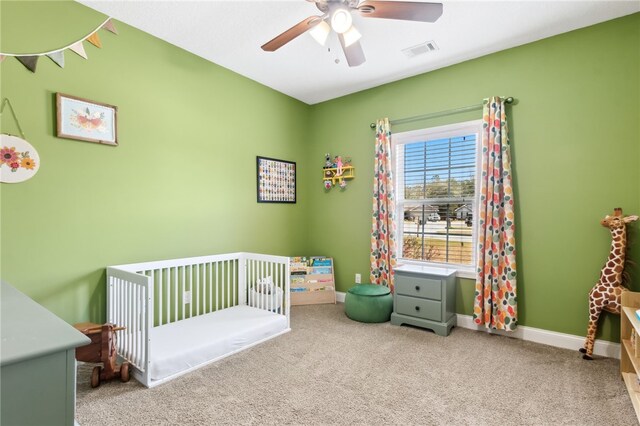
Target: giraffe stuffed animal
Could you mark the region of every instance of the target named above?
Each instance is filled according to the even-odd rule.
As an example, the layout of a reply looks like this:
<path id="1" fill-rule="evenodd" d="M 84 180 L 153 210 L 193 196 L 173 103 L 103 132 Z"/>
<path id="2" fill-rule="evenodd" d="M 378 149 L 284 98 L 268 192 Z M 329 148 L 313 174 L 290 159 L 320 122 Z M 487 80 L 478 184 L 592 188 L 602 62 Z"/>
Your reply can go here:
<path id="1" fill-rule="evenodd" d="M 609 256 L 601 271 L 599 280 L 589 292 L 589 320 L 586 340 L 584 346 L 580 351 L 584 354 L 583 359 L 592 360 L 593 349 L 598 320 L 602 310 L 620 315 L 621 309 L 621 293 L 627 290 L 623 286 L 623 272 L 625 264 L 626 246 L 626 224 L 638 220 L 638 215 L 623 216 L 621 208 L 615 208 L 613 215 L 608 215 L 600 222 L 603 227 L 609 228 L 612 236 L 612 242 Z"/>

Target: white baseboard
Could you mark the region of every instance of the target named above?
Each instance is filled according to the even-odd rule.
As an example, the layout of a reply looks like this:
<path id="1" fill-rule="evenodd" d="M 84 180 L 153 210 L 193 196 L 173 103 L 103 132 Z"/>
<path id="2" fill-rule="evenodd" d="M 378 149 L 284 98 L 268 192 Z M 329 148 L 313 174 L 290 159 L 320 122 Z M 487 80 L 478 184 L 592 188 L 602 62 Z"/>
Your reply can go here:
<path id="1" fill-rule="evenodd" d="M 526 326 L 518 326 L 515 331 L 511 332 L 487 329 L 483 326 L 479 326 L 474 323 L 471 316 L 467 315 L 457 314 L 457 325 L 460 327 L 478 331 L 482 331 L 509 337 L 548 345 L 577 351 L 579 348 L 583 347 L 585 337 L 573 335 Z M 594 355 L 620 359 L 620 344 L 601 340 L 596 340 L 594 344 Z"/>
<path id="2" fill-rule="evenodd" d="M 516 330 L 511 332 L 487 329 L 483 326 L 479 326 L 474 323 L 470 315 L 457 314 L 457 326 L 468 329 L 496 334 L 504 336 L 548 345 L 566 349 L 577 350 L 583 346 L 585 337 L 552 331 L 526 326 L 518 326 Z M 620 344 L 601 340 L 596 340 L 594 344 L 594 355 L 612 358 L 620 359 Z M 346 293 L 342 292 L 336 292 L 336 298 L 337 302 L 344 303 Z"/>

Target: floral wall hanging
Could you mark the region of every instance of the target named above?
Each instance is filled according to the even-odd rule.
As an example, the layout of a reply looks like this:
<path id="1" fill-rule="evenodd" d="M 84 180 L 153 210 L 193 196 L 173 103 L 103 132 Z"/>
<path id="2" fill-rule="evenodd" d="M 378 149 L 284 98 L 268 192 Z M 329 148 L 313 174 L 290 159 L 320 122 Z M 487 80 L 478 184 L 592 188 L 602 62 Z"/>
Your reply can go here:
<path id="1" fill-rule="evenodd" d="M 9 106 L 11 112 L 14 120 L 20 133 L 21 137 L 7 134 L 0 134 L 0 182 L 7 183 L 18 183 L 28 180 L 36 174 L 40 165 L 40 159 L 36 150 L 30 143 L 25 140 L 25 136 L 19 123 L 9 99 L 5 98 L 0 107 L 0 116 L 4 110 L 5 106 Z"/>
<path id="2" fill-rule="evenodd" d="M 35 175 L 39 169 L 40 163 L 39 155 L 33 146 L 23 139 L 18 137 L 6 134 L 0 134 L 0 182 L 7 183 L 18 183 L 29 179 Z"/>

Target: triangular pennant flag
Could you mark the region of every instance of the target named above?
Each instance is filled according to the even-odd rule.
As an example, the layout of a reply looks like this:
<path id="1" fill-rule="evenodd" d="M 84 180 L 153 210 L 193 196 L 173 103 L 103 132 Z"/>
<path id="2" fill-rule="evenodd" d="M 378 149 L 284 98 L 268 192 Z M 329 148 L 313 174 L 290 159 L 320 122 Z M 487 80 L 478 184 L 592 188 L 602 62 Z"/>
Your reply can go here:
<path id="1" fill-rule="evenodd" d="M 112 20 L 110 19 L 101 27 L 115 34 L 118 34 L 118 32 Z"/>
<path id="2" fill-rule="evenodd" d="M 88 58 L 82 43 L 82 41 L 80 41 L 76 43 L 69 47 L 69 49 L 76 53 L 80 56 L 86 59 Z"/>
<path id="3" fill-rule="evenodd" d="M 99 37 L 97 32 L 94 33 L 85 39 L 97 47 L 100 48 L 102 47 L 100 38 Z"/>
<path id="4" fill-rule="evenodd" d="M 64 51 L 59 51 L 57 52 L 53 52 L 49 54 L 45 55 L 47 56 L 59 66 L 59 67 L 64 68 Z"/>
<path id="5" fill-rule="evenodd" d="M 0 55 L 0 62 L 5 61 L 3 60 L 7 57 L 4 55 Z"/>
<path id="6" fill-rule="evenodd" d="M 39 58 L 39 56 L 16 56 L 16 59 L 22 63 L 26 68 L 35 73 L 36 69 L 37 62 Z"/>

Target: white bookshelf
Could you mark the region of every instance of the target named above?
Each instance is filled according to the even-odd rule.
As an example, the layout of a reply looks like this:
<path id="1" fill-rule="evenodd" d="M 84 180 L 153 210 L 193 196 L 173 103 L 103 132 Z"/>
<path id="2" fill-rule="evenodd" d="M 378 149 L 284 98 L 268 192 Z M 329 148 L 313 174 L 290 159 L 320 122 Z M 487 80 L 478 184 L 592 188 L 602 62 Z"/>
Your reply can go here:
<path id="1" fill-rule="evenodd" d="M 309 257 L 307 266 L 303 266 L 299 263 L 292 261 L 291 269 L 292 273 L 291 280 L 291 305 L 304 305 L 315 304 L 336 303 L 335 280 L 334 275 L 333 262 L 333 258 L 317 257 Z M 314 259 L 324 259 L 330 263 L 327 265 L 313 266 Z"/>

